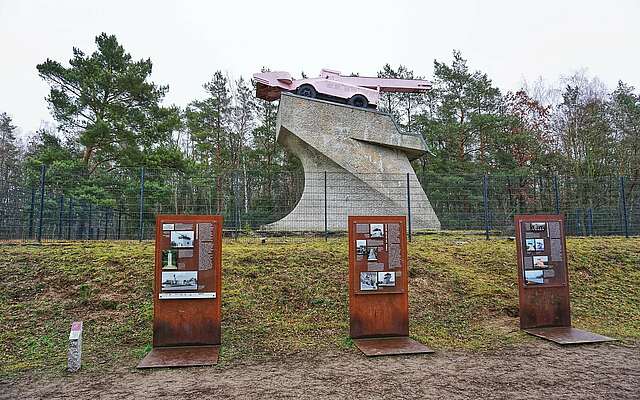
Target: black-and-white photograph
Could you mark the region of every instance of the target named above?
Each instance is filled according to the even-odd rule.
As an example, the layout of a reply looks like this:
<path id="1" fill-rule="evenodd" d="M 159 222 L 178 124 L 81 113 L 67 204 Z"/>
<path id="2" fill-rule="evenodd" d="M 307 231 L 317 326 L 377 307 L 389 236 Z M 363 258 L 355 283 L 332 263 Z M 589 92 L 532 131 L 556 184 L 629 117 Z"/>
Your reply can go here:
<path id="1" fill-rule="evenodd" d="M 533 256 L 533 264 L 535 268 L 544 268 L 548 267 L 548 256 Z"/>
<path id="2" fill-rule="evenodd" d="M 543 272 L 542 270 L 528 270 L 530 271 L 525 271 L 525 284 L 542 284 L 544 283 Z"/>
<path id="3" fill-rule="evenodd" d="M 370 237 L 373 238 L 380 238 L 384 237 L 384 224 L 370 224 Z"/>
<path id="4" fill-rule="evenodd" d="M 360 290 L 362 291 L 373 290 L 377 290 L 377 272 L 360 272 Z"/>
<path id="5" fill-rule="evenodd" d="M 164 272 L 163 270 L 162 275 L 162 282 L 161 286 L 163 291 L 172 291 L 193 290 L 197 290 L 198 286 L 197 277 L 197 271 Z"/>
<path id="6" fill-rule="evenodd" d="M 176 250 L 164 250 L 162 253 L 162 269 L 165 270 L 175 270 L 179 267 L 177 267 L 177 263 L 178 255 Z"/>
<path id="7" fill-rule="evenodd" d="M 359 255 L 365 255 L 366 253 L 366 247 L 367 241 L 365 240 L 356 240 L 356 254 Z"/>
<path id="8" fill-rule="evenodd" d="M 526 251 L 531 252 L 537 251 L 536 250 L 536 239 L 526 239 Z"/>
<path id="9" fill-rule="evenodd" d="M 378 272 L 378 286 L 395 286 L 395 272 L 385 271 L 387 272 Z"/>
<path id="10" fill-rule="evenodd" d="M 535 239 L 535 251 L 536 251 L 540 252 L 545 250 L 544 239 Z"/>
<path id="11" fill-rule="evenodd" d="M 194 235 L 194 231 L 171 231 L 171 246 L 177 248 L 192 248 L 193 246 Z"/>
<path id="12" fill-rule="evenodd" d="M 377 261 L 378 259 L 378 251 L 376 247 L 367 247 L 366 249 L 367 261 Z"/>

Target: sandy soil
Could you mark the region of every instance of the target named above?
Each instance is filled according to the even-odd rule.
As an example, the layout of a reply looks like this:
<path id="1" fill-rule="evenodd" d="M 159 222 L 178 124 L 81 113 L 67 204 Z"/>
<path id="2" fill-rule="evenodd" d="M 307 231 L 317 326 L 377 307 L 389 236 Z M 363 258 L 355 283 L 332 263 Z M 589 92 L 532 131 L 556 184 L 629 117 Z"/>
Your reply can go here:
<path id="1" fill-rule="evenodd" d="M 616 344 L 608 344 L 561 347 L 541 340 L 533 344 L 491 352 L 438 352 L 432 355 L 368 358 L 354 352 L 349 352 L 311 357 L 299 355 L 280 360 L 251 364 L 235 364 L 226 368 L 196 368 L 143 371 L 127 369 L 103 375 L 82 374 L 51 379 L 24 377 L 0 384 L 0 399 L 20 398 L 131 399 L 183 398 L 190 399 L 255 399 L 259 398 L 346 399 L 402 399 L 413 398 L 476 399 L 480 398 L 513 399 L 559 398 L 592 399 L 640 399 L 640 343 L 632 347 Z"/>

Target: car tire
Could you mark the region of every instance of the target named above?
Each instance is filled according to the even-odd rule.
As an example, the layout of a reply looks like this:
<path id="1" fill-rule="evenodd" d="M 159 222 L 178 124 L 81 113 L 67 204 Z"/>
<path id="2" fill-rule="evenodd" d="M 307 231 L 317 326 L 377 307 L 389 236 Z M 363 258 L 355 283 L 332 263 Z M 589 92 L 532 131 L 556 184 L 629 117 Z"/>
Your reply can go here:
<path id="1" fill-rule="evenodd" d="M 304 84 L 297 88 L 296 93 L 297 94 L 301 96 L 312 98 L 316 98 L 317 94 L 317 93 L 314 87 L 308 84 Z"/>
<path id="2" fill-rule="evenodd" d="M 360 108 L 367 108 L 368 106 L 368 100 L 365 96 L 358 94 L 356 94 L 349 99 L 348 102 L 349 105 Z"/>

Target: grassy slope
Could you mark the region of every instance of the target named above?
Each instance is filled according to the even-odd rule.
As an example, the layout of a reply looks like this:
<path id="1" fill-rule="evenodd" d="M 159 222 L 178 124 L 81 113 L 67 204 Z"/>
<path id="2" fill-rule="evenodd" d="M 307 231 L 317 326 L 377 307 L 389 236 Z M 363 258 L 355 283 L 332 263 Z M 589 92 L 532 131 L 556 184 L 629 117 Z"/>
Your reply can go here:
<path id="1" fill-rule="evenodd" d="M 109 370 L 121 365 L 134 366 L 151 346 L 153 244 L 132 242 L 74 242 L 49 244 L 42 246 L 0 246 L 0 272 L 4 279 L 0 284 L 0 376 L 28 371 L 62 373 L 66 362 L 65 348 L 70 321 L 78 319 L 85 320 L 83 367 L 85 371 Z M 275 357 L 301 351 L 353 351 L 348 335 L 347 248 L 345 238 L 328 241 L 314 240 L 302 243 L 260 245 L 225 242 L 223 256 L 223 342 L 221 366 L 238 360 Z M 411 335 L 436 349 L 467 349 L 494 348 L 531 339 L 518 331 L 515 243 L 507 240 L 484 241 L 477 237 L 425 236 L 416 238 L 410 246 L 410 305 Z M 570 239 L 568 244 L 574 326 L 636 342 L 640 337 L 640 239 L 597 238 L 593 239 Z"/>

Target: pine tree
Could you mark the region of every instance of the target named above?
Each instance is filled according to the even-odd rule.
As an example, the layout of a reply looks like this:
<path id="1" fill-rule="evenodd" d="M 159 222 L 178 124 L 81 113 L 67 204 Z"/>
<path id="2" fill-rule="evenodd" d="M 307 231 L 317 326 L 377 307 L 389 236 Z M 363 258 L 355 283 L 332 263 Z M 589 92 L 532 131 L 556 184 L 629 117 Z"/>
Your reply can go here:
<path id="1" fill-rule="evenodd" d="M 75 47 L 68 67 L 50 59 L 37 66 L 39 74 L 52 87 L 47 100 L 53 115 L 60 129 L 73 137 L 82 147 L 82 161 L 91 174 L 99 165 L 140 165 L 158 149 L 158 144 L 170 148 L 172 131 L 180 125 L 179 116 L 175 108 L 161 107 L 160 103 L 168 90 L 168 86 L 158 86 L 148 80 L 152 71 L 151 59 L 135 61 L 118 42 L 115 36 L 103 33 L 95 38 L 97 50 L 89 56 Z"/>
<path id="2" fill-rule="evenodd" d="M 203 86 L 208 96 L 204 99 L 191 102 L 186 111 L 187 124 L 194 144 L 194 152 L 198 161 L 205 167 L 206 171 L 216 177 L 215 190 L 216 213 L 222 212 L 224 205 L 224 174 L 232 170 L 229 162 L 230 158 L 229 140 L 228 136 L 230 119 L 231 97 L 228 86 L 228 81 L 221 71 L 216 71 L 211 81 L 207 82 Z"/>
<path id="3" fill-rule="evenodd" d="M 19 198 L 19 191 L 22 183 L 21 174 L 22 169 L 20 164 L 21 160 L 21 153 L 18 141 L 15 135 L 16 126 L 13 125 L 11 117 L 3 111 L 0 115 L 0 214 L 0 218 L 3 222 L 3 229 L 8 226 L 6 219 L 12 207 L 9 205 L 12 199 Z"/>
<path id="4" fill-rule="evenodd" d="M 432 167 L 442 172 L 448 171 L 454 173 L 475 170 L 477 164 L 485 171 L 489 170 L 492 163 L 489 153 L 492 141 L 499 132 L 503 122 L 499 111 L 502 99 L 499 89 L 495 88 L 487 75 L 479 71 L 471 72 L 467 65 L 467 60 L 463 59 L 460 52 L 454 51 L 451 66 L 434 60 L 434 88 L 428 99 L 430 103 L 426 109 L 430 116 L 423 115 L 420 119 L 425 140 L 432 145 L 435 156 Z"/>

